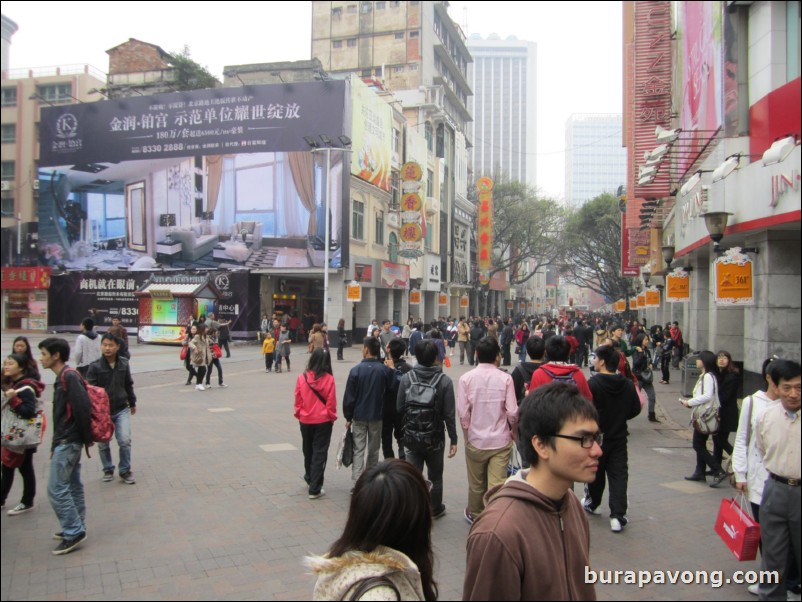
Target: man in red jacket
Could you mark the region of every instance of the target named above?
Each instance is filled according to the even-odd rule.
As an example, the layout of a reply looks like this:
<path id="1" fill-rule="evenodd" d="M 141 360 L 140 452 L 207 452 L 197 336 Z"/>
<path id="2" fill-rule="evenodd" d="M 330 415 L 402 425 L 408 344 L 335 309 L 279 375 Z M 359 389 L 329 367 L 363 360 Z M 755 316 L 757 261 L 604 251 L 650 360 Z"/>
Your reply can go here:
<path id="1" fill-rule="evenodd" d="M 570 345 L 564 337 L 556 335 L 549 338 L 546 343 L 546 357 L 548 361 L 533 373 L 529 388 L 530 393 L 538 387 L 553 381 L 575 384 L 581 393 L 587 400 L 592 402 L 593 398 L 586 379 L 580 368 L 573 364 L 568 363 L 570 351 Z"/>

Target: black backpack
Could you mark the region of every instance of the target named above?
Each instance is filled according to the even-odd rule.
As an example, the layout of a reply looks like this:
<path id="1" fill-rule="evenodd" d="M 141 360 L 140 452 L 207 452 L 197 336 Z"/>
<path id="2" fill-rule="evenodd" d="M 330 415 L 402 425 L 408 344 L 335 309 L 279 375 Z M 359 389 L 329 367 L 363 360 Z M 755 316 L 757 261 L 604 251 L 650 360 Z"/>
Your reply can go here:
<path id="1" fill-rule="evenodd" d="M 553 380 L 551 381 L 557 382 L 576 385 L 577 384 L 573 376 L 574 372 L 563 374 L 558 375 L 546 368 L 541 366 L 540 370 L 542 370 Z"/>
<path id="2" fill-rule="evenodd" d="M 408 373 L 410 382 L 405 393 L 406 406 L 404 410 L 403 425 L 403 441 L 405 446 L 415 451 L 437 450 L 443 447 L 445 439 L 441 419 L 436 406 L 437 386 L 444 374 L 439 373 L 431 383 L 425 383 L 418 380 L 413 370 Z"/>

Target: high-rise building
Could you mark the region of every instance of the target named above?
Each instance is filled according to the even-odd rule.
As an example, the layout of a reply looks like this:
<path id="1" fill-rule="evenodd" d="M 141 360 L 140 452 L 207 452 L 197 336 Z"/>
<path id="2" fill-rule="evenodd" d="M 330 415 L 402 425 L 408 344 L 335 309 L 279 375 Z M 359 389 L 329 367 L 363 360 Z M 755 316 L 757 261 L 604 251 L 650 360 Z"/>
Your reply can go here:
<path id="1" fill-rule="evenodd" d="M 619 186 L 626 183 L 626 167 L 627 157 L 626 150 L 622 145 L 622 114 L 572 114 L 566 123 L 565 146 L 566 150 L 565 167 L 565 201 L 567 206 L 576 208 L 605 192 L 614 193 Z"/>
<path id="2" fill-rule="evenodd" d="M 474 92 L 471 103 L 473 141 L 472 160 L 474 177 L 504 175 L 511 179 L 536 185 L 536 76 L 536 43 L 518 40 L 513 36 L 503 40 L 497 34 L 491 34 L 486 40 L 475 34 L 468 39 L 468 47 L 474 60 L 469 69 L 469 82 Z"/>

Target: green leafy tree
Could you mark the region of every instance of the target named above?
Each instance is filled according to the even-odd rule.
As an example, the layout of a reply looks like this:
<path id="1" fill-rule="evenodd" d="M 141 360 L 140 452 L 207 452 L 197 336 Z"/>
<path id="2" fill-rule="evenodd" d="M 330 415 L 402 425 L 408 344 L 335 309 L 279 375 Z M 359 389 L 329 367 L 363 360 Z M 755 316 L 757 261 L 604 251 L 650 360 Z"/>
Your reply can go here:
<path id="1" fill-rule="evenodd" d="M 630 279 L 621 275 L 621 216 L 618 198 L 610 194 L 603 194 L 590 201 L 569 217 L 565 233 L 566 253 L 562 272 L 573 283 L 596 292 L 612 300 L 625 297 L 630 287 Z"/>
<path id="2" fill-rule="evenodd" d="M 174 80 L 175 84 L 175 90 L 179 91 L 203 89 L 216 87 L 219 82 L 206 68 L 195 61 L 190 56 L 190 49 L 186 44 L 181 52 L 171 54 L 170 64 L 174 70 L 175 76 Z"/>

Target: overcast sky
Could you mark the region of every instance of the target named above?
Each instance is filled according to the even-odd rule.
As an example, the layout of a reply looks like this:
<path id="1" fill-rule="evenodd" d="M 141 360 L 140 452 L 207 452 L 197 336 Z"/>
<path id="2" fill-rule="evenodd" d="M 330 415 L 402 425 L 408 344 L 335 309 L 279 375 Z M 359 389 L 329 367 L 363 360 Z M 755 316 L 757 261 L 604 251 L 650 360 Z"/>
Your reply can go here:
<path id="1" fill-rule="evenodd" d="M 193 58 L 222 80 L 223 65 L 309 59 L 311 46 L 311 2 L 230 2 L 205 5 L 163 2 L 34 2 L 3 0 L 2 13 L 16 22 L 20 30 L 11 38 L 10 69 L 87 63 L 106 73 L 109 58 L 105 51 L 133 37 L 159 46 L 172 53 L 188 45 Z M 621 2 L 451 2 L 451 17 L 470 34 L 511 36 L 538 43 L 538 184 L 545 193 L 562 198 L 564 187 L 564 123 L 572 113 L 622 113 Z"/>

